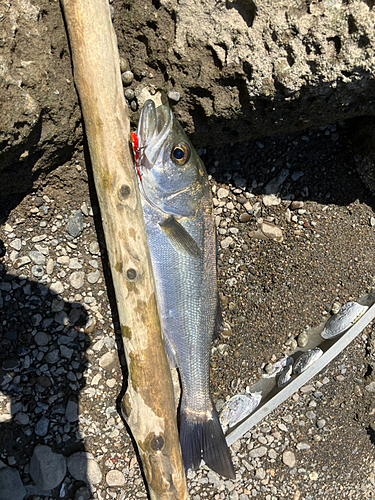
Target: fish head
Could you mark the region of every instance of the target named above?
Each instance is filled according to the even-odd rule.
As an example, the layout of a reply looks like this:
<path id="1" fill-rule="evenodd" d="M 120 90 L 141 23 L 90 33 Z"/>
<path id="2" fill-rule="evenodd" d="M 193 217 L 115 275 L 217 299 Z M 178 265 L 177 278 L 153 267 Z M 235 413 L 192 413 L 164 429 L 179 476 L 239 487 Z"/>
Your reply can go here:
<path id="1" fill-rule="evenodd" d="M 163 212 L 171 216 L 192 218 L 196 215 L 207 186 L 207 174 L 202 161 L 196 152 L 180 124 L 174 117 L 170 107 L 164 104 L 156 108 L 153 101 L 147 100 L 144 105 L 141 112 L 137 130 L 138 144 L 140 177 L 139 182 L 142 194 L 149 203 Z"/>

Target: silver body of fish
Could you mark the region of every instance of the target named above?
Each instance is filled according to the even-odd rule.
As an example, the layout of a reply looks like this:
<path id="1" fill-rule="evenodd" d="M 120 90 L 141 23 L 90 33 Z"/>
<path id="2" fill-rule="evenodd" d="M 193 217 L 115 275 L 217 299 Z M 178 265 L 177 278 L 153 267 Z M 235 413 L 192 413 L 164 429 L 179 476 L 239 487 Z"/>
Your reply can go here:
<path id="1" fill-rule="evenodd" d="M 178 121 L 174 117 L 168 105 L 156 107 L 149 99 L 142 109 L 137 130 L 139 153 L 139 184 L 145 223 L 156 286 L 158 305 L 166 348 L 170 360 L 179 370 L 182 386 L 180 413 L 180 443 L 185 469 L 198 469 L 202 458 L 210 468 L 227 477 L 236 478 L 230 455 L 215 408 L 212 402 L 209 386 L 209 369 L 211 344 L 215 329 L 218 329 L 221 313 L 218 298 L 216 270 L 216 244 L 215 225 L 213 217 L 211 193 L 205 168 Z"/>

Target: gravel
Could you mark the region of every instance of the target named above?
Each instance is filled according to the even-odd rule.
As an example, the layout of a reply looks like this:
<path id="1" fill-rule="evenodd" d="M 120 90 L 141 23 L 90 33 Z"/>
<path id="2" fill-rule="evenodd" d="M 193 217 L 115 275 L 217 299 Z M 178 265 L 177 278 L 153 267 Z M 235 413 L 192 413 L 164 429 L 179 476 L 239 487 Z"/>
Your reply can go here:
<path id="1" fill-rule="evenodd" d="M 5 464 L 0 470 L 1 499 L 16 500 L 32 493 L 36 498 L 109 500 L 147 498 L 142 476 L 127 430 L 118 412 L 117 399 L 123 384 L 120 332 L 109 276 L 108 264 L 99 223 L 97 201 L 90 197 L 82 150 L 77 152 L 73 162 L 54 171 L 16 206 L 3 207 L 0 232 L 2 259 L 0 266 L 0 460 Z M 272 364 L 298 345 L 302 348 L 311 328 L 327 317 L 335 303 L 343 304 L 369 291 L 375 284 L 373 199 L 355 175 L 344 123 L 326 129 L 213 150 L 199 151 L 209 170 L 218 235 L 218 277 L 225 327 L 220 339 L 213 341 L 211 384 L 214 401 L 224 402 L 253 384 Z M 301 500 L 349 498 L 363 500 L 375 495 L 374 426 L 375 418 L 373 364 L 375 357 L 375 336 L 371 326 L 325 369 L 231 447 L 237 478 L 230 482 L 204 467 L 187 475 L 191 499 L 238 500 L 278 500 L 282 498 Z M 57 455 L 62 467 L 50 483 L 44 475 Z M 40 449 L 47 451 L 39 460 L 39 477 L 33 468 Z M 49 497 L 37 490 L 38 484 L 50 490 Z"/>

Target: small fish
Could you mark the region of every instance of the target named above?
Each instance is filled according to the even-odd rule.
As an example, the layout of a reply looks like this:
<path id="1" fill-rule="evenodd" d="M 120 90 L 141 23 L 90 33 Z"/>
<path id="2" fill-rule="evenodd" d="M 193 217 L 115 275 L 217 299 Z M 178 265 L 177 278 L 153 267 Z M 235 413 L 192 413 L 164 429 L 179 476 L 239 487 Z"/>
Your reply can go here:
<path id="1" fill-rule="evenodd" d="M 261 392 L 254 392 L 256 393 L 244 394 L 237 394 L 227 401 L 223 407 L 220 414 L 220 421 L 224 433 L 231 427 L 235 426 L 236 424 L 240 422 L 254 411 L 258 406 L 262 398 Z"/>
<path id="2" fill-rule="evenodd" d="M 294 373 L 299 374 L 306 370 L 315 362 L 322 356 L 323 352 L 320 348 L 316 347 L 317 348 L 310 349 L 301 355 L 296 361 L 293 368 Z"/>
<path id="3" fill-rule="evenodd" d="M 216 409 L 212 402 L 209 385 L 209 373 L 211 342 L 221 325 L 221 312 L 218 297 L 216 265 L 216 239 L 211 192 L 205 167 L 168 105 L 162 105 L 156 108 L 152 100 L 147 100 L 142 109 L 136 134 L 132 139 L 144 218 L 154 275 L 160 316 L 166 348 L 171 364 L 178 367 L 181 379 L 182 391 L 180 410 L 180 443 L 185 469 L 198 469 L 202 458 L 209 468 L 224 476 L 235 479 L 235 472 Z"/>
<path id="4" fill-rule="evenodd" d="M 278 379 L 277 384 L 279 388 L 282 388 L 286 386 L 290 382 L 292 378 L 292 374 L 293 366 L 291 365 L 289 365 L 282 371 Z"/>
<path id="5" fill-rule="evenodd" d="M 264 378 L 272 378 L 276 376 L 293 364 L 294 360 L 291 356 L 287 356 L 282 358 L 274 363 L 270 372 L 261 376 Z"/>
<path id="6" fill-rule="evenodd" d="M 338 313 L 330 317 L 326 323 L 322 332 L 321 333 L 322 339 L 331 339 L 336 337 L 342 334 L 352 326 L 365 313 L 368 308 L 367 306 L 364 306 L 356 302 L 348 302 L 342 306 Z"/>

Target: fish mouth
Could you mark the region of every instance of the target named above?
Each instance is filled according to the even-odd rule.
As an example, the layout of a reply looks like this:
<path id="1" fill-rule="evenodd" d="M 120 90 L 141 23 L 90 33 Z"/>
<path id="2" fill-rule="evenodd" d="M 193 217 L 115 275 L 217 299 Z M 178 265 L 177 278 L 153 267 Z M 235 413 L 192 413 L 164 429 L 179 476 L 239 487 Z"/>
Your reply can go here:
<path id="1" fill-rule="evenodd" d="M 173 125 L 173 114 L 168 105 L 162 105 L 156 108 L 155 103 L 151 100 L 147 100 L 144 105 L 141 111 L 137 131 L 141 161 L 141 167 L 151 168 L 155 163 Z"/>

